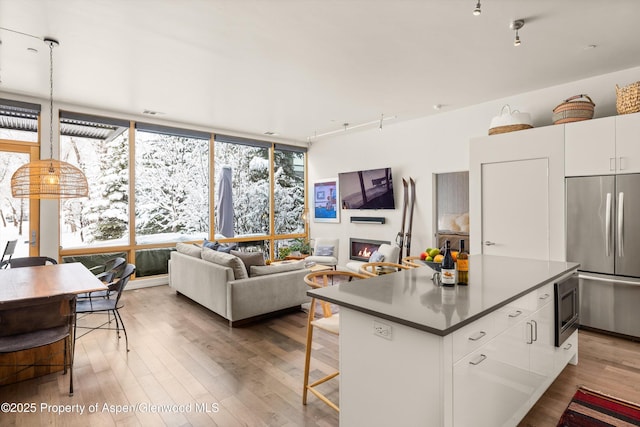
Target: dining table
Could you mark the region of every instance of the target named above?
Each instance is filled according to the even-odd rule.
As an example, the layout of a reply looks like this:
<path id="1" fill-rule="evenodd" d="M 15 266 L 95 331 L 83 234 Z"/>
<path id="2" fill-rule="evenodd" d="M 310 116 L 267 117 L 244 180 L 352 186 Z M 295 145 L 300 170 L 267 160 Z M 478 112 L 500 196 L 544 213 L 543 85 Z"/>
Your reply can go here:
<path id="1" fill-rule="evenodd" d="M 102 282 L 86 267 L 80 262 L 17 268 L 0 269 L 0 303 L 10 301 L 40 297 L 53 296 L 66 293 L 81 294 L 91 292 L 107 290 L 107 286 Z M 41 348 L 0 355 L 0 378 L 4 378 L 0 383 L 2 385 L 37 377 L 61 370 L 61 367 L 40 367 L 24 370 L 17 375 L 10 375 L 12 367 L 6 365 L 28 364 L 45 353 L 55 355 L 51 360 L 53 364 L 59 357 L 61 365 L 63 342 L 61 341 Z M 18 366 L 13 366 L 13 370 L 18 370 Z"/>

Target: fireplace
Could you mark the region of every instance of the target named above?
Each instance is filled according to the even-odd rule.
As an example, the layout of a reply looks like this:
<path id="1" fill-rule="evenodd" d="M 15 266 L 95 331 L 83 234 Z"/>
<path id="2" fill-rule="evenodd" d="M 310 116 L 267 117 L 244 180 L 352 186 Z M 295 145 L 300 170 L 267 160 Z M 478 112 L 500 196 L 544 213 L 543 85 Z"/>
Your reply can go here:
<path id="1" fill-rule="evenodd" d="M 367 262 L 372 253 L 378 249 L 381 244 L 390 244 L 390 241 L 384 241 L 367 239 L 355 238 L 350 238 L 350 259 L 354 260 L 359 261 Z"/>

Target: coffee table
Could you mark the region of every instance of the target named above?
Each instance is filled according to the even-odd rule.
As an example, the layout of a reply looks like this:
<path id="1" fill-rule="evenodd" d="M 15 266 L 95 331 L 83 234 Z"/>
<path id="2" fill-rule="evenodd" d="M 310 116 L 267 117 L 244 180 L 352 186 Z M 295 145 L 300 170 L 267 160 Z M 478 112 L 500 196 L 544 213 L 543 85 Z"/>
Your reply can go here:
<path id="1" fill-rule="evenodd" d="M 312 271 L 313 272 L 317 271 L 332 270 L 332 267 L 320 264 L 316 264 L 310 267 L 304 267 L 307 269 Z M 297 262 L 301 262 L 299 261 L 289 260 L 285 260 L 283 261 L 275 261 L 271 262 L 271 265 L 279 265 Z"/>

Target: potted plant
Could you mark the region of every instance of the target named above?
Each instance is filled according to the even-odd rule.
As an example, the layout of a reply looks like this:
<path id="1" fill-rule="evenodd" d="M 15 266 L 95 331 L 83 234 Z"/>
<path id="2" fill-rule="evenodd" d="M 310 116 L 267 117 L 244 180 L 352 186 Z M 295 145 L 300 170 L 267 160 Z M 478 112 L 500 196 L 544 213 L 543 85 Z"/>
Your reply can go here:
<path id="1" fill-rule="evenodd" d="M 305 255 L 309 255 L 311 250 L 309 242 L 301 238 L 296 238 L 293 243 L 289 246 L 292 255 L 297 254 L 296 256 Z"/>

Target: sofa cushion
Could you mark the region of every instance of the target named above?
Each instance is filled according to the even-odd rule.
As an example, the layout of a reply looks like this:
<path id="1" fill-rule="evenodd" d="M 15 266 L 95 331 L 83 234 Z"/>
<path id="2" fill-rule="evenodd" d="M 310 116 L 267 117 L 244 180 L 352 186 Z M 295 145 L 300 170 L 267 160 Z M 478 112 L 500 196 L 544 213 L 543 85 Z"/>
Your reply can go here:
<path id="1" fill-rule="evenodd" d="M 298 270 L 302 270 L 305 265 L 305 261 L 288 262 L 265 266 L 251 266 L 251 276 L 253 277 L 285 272 Z"/>
<path id="2" fill-rule="evenodd" d="M 176 246 L 176 250 L 180 253 L 198 258 L 201 258 L 201 248 L 192 244 L 188 243 L 177 242 Z"/>
<path id="3" fill-rule="evenodd" d="M 248 278 L 248 275 L 244 265 L 241 259 L 233 255 L 226 253 L 217 251 L 207 248 L 202 248 L 201 255 L 202 259 L 222 266 L 232 268 L 235 280 L 244 279 Z"/>
<path id="4" fill-rule="evenodd" d="M 232 250 L 231 249 L 230 254 L 236 256 L 241 259 L 244 265 L 248 275 L 250 277 L 252 276 L 251 271 L 251 266 L 265 266 L 265 261 L 263 252 L 244 252 Z"/>

